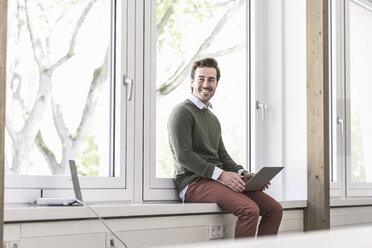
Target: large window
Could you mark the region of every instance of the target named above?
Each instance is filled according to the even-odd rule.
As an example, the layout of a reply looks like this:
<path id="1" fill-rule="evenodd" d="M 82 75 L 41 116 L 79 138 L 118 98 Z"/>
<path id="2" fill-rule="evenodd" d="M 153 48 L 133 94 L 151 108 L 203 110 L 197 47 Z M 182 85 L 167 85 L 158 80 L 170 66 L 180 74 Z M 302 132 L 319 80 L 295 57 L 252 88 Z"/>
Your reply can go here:
<path id="1" fill-rule="evenodd" d="M 8 14 L 7 92 L 5 160 L 7 180 L 6 188 L 36 188 L 43 189 L 70 188 L 68 159 L 77 160 L 78 172 L 82 179 L 82 188 L 115 188 L 123 190 L 129 187 L 133 179 L 128 177 L 133 174 L 133 170 L 128 169 L 128 134 L 135 125 L 126 122 L 133 114 L 134 107 L 129 98 L 129 84 L 122 85 L 123 75 L 134 76 L 128 57 L 133 60 L 134 42 L 126 37 L 134 30 L 134 24 L 127 15 L 135 9 L 134 1 L 94 0 L 77 1 L 73 0 L 35 1 L 9 1 Z M 126 199 L 131 197 L 122 192 L 112 197 L 116 199 Z M 88 194 L 87 200 L 100 198 L 99 194 Z"/>
<path id="2" fill-rule="evenodd" d="M 6 141 L 6 173 L 14 175 L 68 175 L 67 159 L 77 159 L 79 174 L 89 176 L 109 175 L 110 111 L 110 1 L 25 1 L 11 1 L 9 7 L 8 69 L 7 92 L 7 115 L 6 128 L 8 136 Z"/>
<path id="3" fill-rule="evenodd" d="M 165 189 L 174 188 L 173 181 L 173 161 L 168 143 L 167 128 L 168 117 L 174 106 L 188 98 L 191 93 L 190 86 L 190 72 L 192 62 L 205 57 L 213 57 L 218 60 L 221 71 L 221 77 L 216 94 L 211 101 L 213 106 L 213 111 L 220 120 L 222 128 L 222 134 L 227 151 L 237 163 L 246 166 L 247 161 L 247 80 L 247 61 L 246 51 L 247 9 L 245 0 L 223 1 L 219 0 L 209 1 L 175 1 L 157 0 L 148 5 L 148 14 L 147 29 L 150 34 L 146 42 L 150 53 L 146 53 L 148 64 L 147 71 L 150 76 L 146 82 L 150 83 L 148 97 L 151 107 L 147 112 L 148 122 L 151 127 L 151 132 L 145 136 L 145 153 L 149 154 L 149 159 L 145 162 L 149 181 L 147 189 Z M 158 193 L 145 195 L 149 200 L 163 195 Z M 173 198 L 175 194 L 166 194 L 168 198 Z"/>
<path id="4" fill-rule="evenodd" d="M 337 175 L 345 175 L 345 177 L 336 178 L 339 182 L 344 180 L 343 185 L 346 185 L 346 189 L 343 194 L 347 196 L 372 196 L 372 157 L 371 153 L 372 145 L 372 134 L 371 130 L 372 122 L 372 118 L 369 112 L 369 108 L 372 104 L 370 95 L 372 75 L 370 68 L 370 59 L 372 55 L 372 34 L 368 31 L 372 24 L 372 2 L 363 0 L 347 0 L 341 3 L 334 3 L 338 11 L 334 14 L 342 17 L 338 21 L 340 24 L 338 29 L 333 30 L 335 39 L 339 41 L 333 44 L 333 61 L 339 61 L 341 63 L 333 65 L 334 74 L 333 85 L 334 101 L 333 101 L 335 117 L 334 118 L 334 127 L 336 131 L 334 135 L 335 146 L 334 146 L 336 158 L 333 163 L 337 170 L 346 171 L 342 174 Z"/>
<path id="5" fill-rule="evenodd" d="M 16 202 L 23 201 L 11 197 L 27 195 L 27 202 L 41 195 L 40 188 L 46 196 L 65 196 L 65 189 L 72 193 L 67 160 L 76 159 L 82 184 L 84 199 L 89 200 L 128 200 L 132 201 L 178 199 L 173 180 L 173 160 L 168 146 L 167 129 L 168 116 L 173 107 L 191 94 L 189 73 L 192 61 L 211 56 L 218 60 L 221 70 L 221 77 L 216 94 L 212 100 L 213 110 L 221 122 L 224 141 L 227 150 L 237 163 L 246 166 L 250 158 L 248 150 L 249 97 L 247 55 L 248 5 L 246 0 L 182 1 L 159 0 L 155 1 L 122 0 L 69 0 L 37 1 L 24 0 L 9 2 L 8 38 L 6 151 L 7 197 Z"/>

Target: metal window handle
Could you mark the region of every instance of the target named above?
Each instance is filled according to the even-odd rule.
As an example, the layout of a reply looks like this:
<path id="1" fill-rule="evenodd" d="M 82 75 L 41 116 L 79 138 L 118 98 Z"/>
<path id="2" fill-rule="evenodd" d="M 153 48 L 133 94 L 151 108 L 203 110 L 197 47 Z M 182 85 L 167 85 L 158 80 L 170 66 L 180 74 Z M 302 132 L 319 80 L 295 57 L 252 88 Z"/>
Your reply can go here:
<path id="1" fill-rule="evenodd" d="M 130 78 L 127 78 L 125 74 L 123 77 L 123 85 L 126 87 L 128 87 L 127 94 L 127 100 L 130 101 L 131 101 L 133 92 L 133 88 L 134 80 Z"/>
<path id="2" fill-rule="evenodd" d="M 267 105 L 259 102 L 260 101 L 256 101 L 256 108 L 257 110 L 261 109 L 261 119 L 263 123 L 265 120 L 265 115 L 267 107 Z"/>
<path id="3" fill-rule="evenodd" d="M 344 120 L 342 118 L 338 117 L 337 118 L 337 124 L 340 124 L 341 126 L 341 132 L 343 135 L 344 131 Z"/>

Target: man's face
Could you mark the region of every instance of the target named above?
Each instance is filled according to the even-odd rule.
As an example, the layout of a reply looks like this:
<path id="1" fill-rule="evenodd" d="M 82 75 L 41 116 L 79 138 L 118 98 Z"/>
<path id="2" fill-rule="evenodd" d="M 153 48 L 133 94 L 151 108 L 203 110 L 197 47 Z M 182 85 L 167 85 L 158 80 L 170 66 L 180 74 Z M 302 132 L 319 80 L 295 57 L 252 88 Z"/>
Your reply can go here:
<path id="1" fill-rule="evenodd" d="M 217 72 L 215 68 L 207 67 L 198 67 L 195 72 L 195 76 L 191 81 L 191 85 L 193 88 L 192 94 L 202 101 L 203 103 L 208 104 L 210 99 L 211 99 L 215 92 L 218 84 L 216 76 Z"/>

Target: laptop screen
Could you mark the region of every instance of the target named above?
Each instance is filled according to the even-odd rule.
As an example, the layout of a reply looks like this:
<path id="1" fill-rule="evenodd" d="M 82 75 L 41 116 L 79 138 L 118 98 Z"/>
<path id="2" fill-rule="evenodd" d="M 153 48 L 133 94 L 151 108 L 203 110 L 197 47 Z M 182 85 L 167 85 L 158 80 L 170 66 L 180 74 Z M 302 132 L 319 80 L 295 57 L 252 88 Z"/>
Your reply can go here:
<path id="1" fill-rule="evenodd" d="M 83 202 L 83 200 L 80 186 L 77 172 L 76 165 L 75 161 L 73 160 L 69 160 L 69 163 L 71 175 L 73 186 L 75 194 L 75 198 L 80 201 Z"/>

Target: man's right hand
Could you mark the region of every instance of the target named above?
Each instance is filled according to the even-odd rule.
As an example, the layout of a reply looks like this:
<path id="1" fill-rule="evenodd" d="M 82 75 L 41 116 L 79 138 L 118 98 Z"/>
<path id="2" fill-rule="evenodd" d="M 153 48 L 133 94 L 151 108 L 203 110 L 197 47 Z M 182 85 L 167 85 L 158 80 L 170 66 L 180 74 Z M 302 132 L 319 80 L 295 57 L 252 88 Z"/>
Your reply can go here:
<path id="1" fill-rule="evenodd" d="M 234 191 L 237 192 L 242 192 L 245 187 L 245 184 L 241 176 L 234 172 L 224 171 L 223 171 L 218 179 Z"/>

